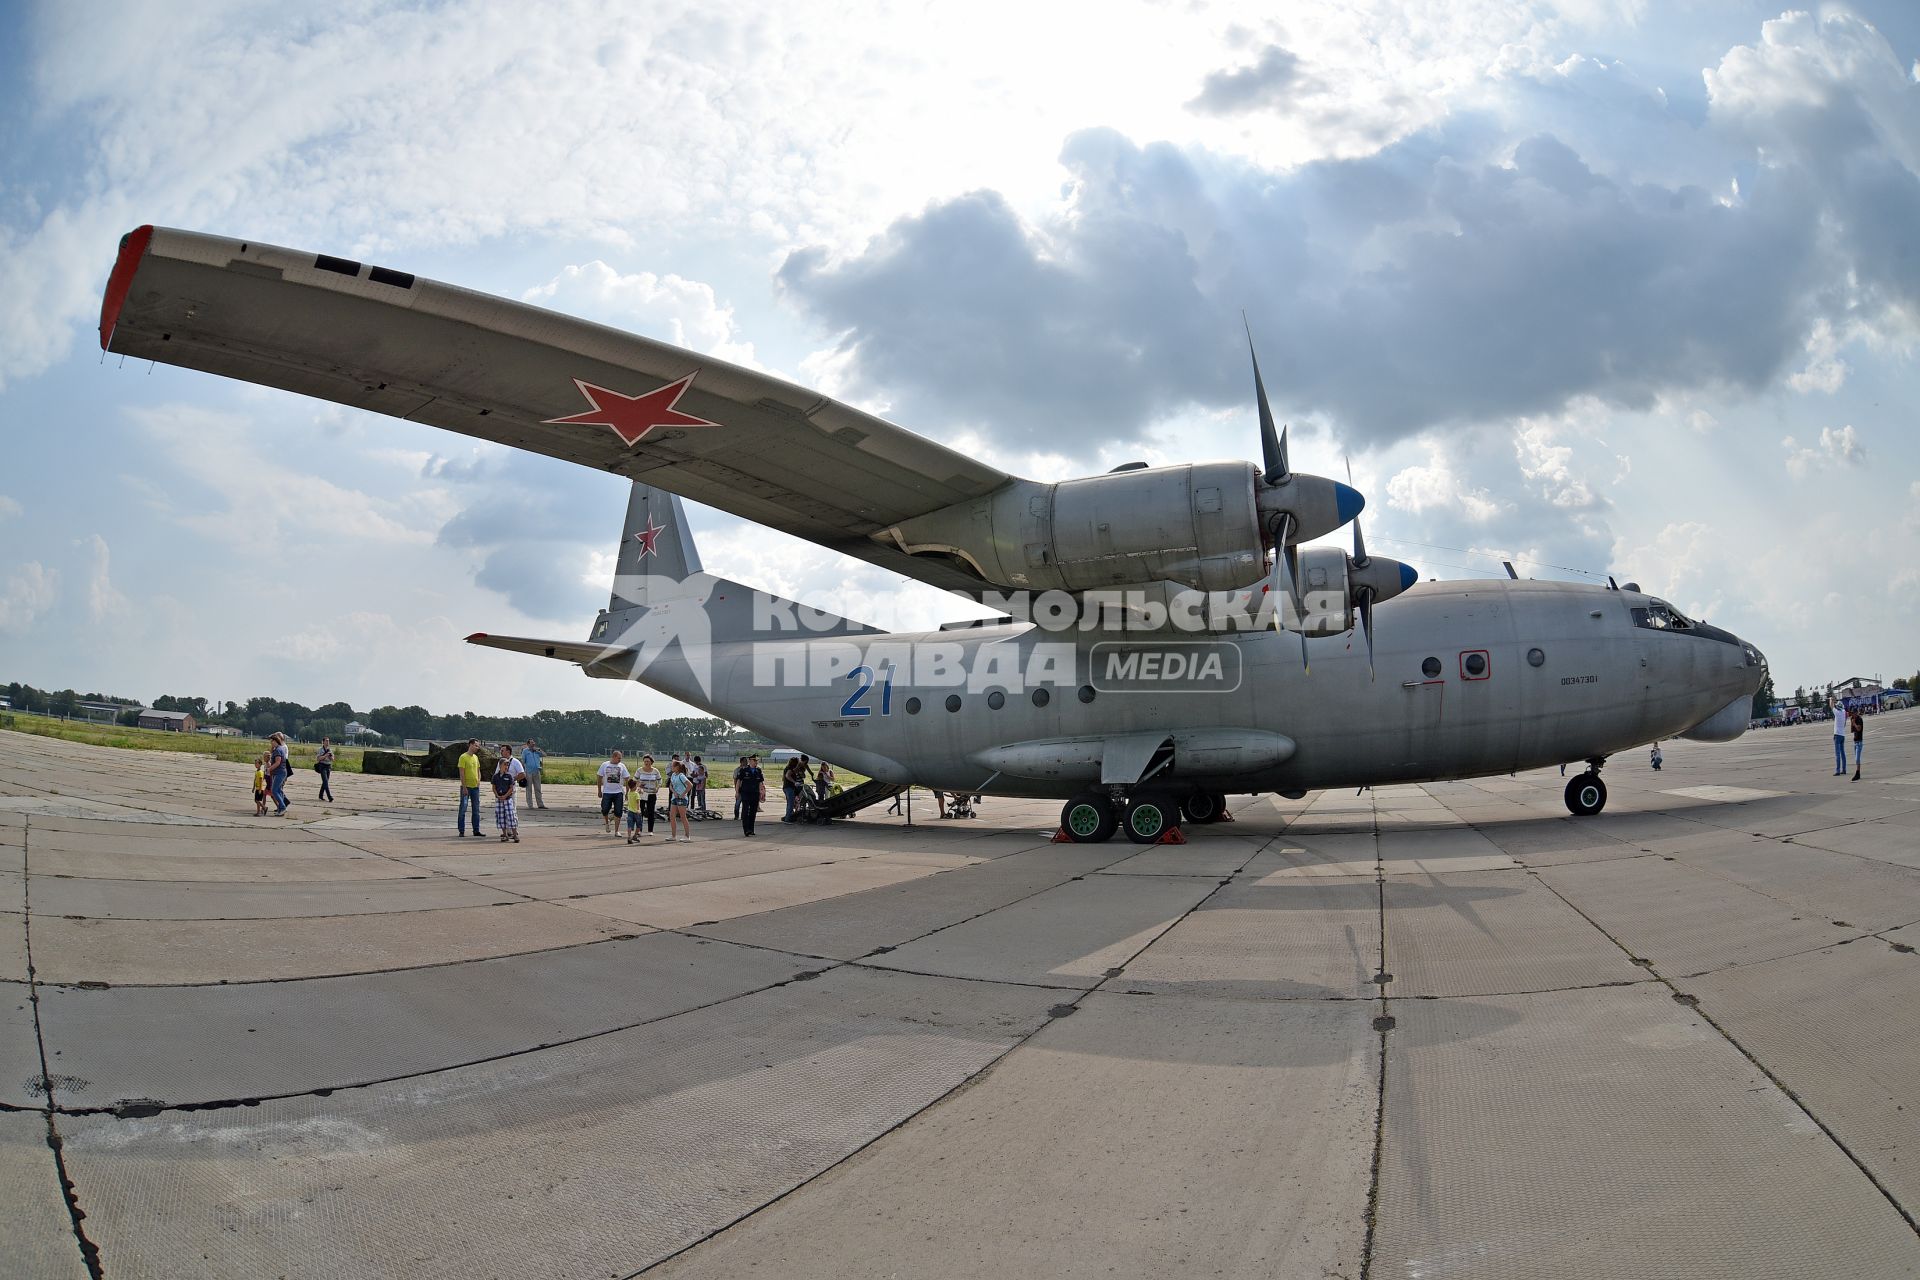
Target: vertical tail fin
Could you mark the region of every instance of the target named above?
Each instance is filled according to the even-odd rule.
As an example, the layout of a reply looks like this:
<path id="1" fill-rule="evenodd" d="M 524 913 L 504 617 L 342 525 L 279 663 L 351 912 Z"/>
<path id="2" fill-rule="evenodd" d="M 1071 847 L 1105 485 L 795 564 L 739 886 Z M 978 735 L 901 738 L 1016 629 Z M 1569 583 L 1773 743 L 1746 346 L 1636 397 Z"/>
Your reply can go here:
<path id="1" fill-rule="evenodd" d="M 702 565 L 679 497 L 637 481 L 633 482 L 617 557 L 615 587 L 608 606 L 609 612 L 644 604 L 644 583 L 649 576 L 681 581 L 702 571 Z"/>
<path id="2" fill-rule="evenodd" d="M 875 628 L 705 574 L 679 497 L 636 480 L 632 487 L 617 558 L 611 599 L 594 623 L 591 641 L 624 647 L 640 647 L 663 628 L 695 626 L 700 644 L 756 638 L 792 638 L 873 633 Z"/>

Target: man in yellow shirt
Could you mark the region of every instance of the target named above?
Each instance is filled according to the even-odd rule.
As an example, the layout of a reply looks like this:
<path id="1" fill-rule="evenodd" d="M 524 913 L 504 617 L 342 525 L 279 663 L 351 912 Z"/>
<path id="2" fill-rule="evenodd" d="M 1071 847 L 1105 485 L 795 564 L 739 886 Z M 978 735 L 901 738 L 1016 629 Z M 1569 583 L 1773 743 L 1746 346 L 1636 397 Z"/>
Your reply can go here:
<path id="1" fill-rule="evenodd" d="M 461 836 L 466 836 L 466 822 L 469 805 L 472 809 L 473 835 L 477 838 L 482 835 L 480 827 L 481 806 L 480 797 L 481 761 L 478 751 L 478 739 L 470 739 L 465 752 L 457 760 L 460 777 L 460 801 L 457 828 Z"/>

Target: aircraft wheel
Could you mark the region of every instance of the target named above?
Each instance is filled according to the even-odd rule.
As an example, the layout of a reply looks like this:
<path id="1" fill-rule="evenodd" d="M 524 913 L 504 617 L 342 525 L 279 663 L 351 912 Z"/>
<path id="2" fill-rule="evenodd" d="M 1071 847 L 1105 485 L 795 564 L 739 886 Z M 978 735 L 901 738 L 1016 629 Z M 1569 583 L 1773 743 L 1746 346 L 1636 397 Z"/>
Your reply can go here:
<path id="1" fill-rule="evenodd" d="M 1062 809 L 1060 827 L 1074 843 L 1099 843 L 1110 839 L 1118 826 L 1118 815 L 1112 802 L 1107 796 L 1099 793 L 1087 793 L 1069 800 Z"/>
<path id="2" fill-rule="evenodd" d="M 1569 781 L 1564 794 L 1565 802 L 1571 814 L 1578 816 L 1591 816 L 1603 811 L 1607 798 L 1607 789 L 1599 774 L 1594 772 L 1586 772 Z"/>
<path id="3" fill-rule="evenodd" d="M 1195 825 L 1203 825 L 1218 821 L 1225 808 L 1225 797 L 1222 793 L 1196 790 L 1185 795 L 1180 807 L 1186 822 Z"/>
<path id="4" fill-rule="evenodd" d="M 1132 796 L 1127 805 L 1123 825 L 1128 839 L 1135 843 L 1148 845 L 1157 843 L 1169 828 L 1179 826 L 1179 809 L 1167 795 L 1149 792 Z"/>

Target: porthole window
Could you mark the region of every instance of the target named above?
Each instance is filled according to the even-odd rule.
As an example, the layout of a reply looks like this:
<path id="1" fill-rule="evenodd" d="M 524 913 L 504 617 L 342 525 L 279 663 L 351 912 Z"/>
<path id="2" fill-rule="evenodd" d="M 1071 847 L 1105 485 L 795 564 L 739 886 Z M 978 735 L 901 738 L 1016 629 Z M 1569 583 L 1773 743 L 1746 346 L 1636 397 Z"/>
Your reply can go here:
<path id="1" fill-rule="evenodd" d="M 918 714 L 921 709 L 921 702 L 919 698 L 915 697 L 909 697 L 905 703 L 905 710 L 910 715 Z"/>
<path id="2" fill-rule="evenodd" d="M 990 709 L 999 710 L 1005 705 L 1005 694 L 1001 691 L 995 690 L 988 693 L 987 702 Z"/>
<path id="3" fill-rule="evenodd" d="M 1462 663 L 1463 670 L 1468 677 L 1477 678 L 1485 676 L 1488 665 L 1486 656 L 1479 652 L 1470 652 L 1464 656 Z"/>
<path id="4" fill-rule="evenodd" d="M 1096 690 L 1090 685 L 1083 685 L 1078 690 L 1078 698 L 1083 703 L 1091 703 L 1096 698 Z"/>
<path id="5" fill-rule="evenodd" d="M 1441 675 L 1442 665 L 1438 658 L 1430 656 L 1423 661 L 1421 668 L 1423 675 L 1429 679 L 1436 679 Z"/>
<path id="6" fill-rule="evenodd" d="M 1037 688 L 1032 691 L 1031 700 L 1035 707 L 1046 707 L 1050 701 L 1050 692 L 1045 688 Z"/>
<path id="7" fill-rule="evenodd" d="M 962 700 L 960 696 L 956 694 L 949 694 L 945 700 L 945 707 L 950 712 L 957 712 L 962 707 Z"/>
<path id="8" fill-rule="evenodd" d="M 1537 647 L 1529 650 L 1527 656 L 1527 660 L 1530 665 L 1537 668 L 1543 665 L 1545 661 L 1545 655 L 1543 650 Z"/>

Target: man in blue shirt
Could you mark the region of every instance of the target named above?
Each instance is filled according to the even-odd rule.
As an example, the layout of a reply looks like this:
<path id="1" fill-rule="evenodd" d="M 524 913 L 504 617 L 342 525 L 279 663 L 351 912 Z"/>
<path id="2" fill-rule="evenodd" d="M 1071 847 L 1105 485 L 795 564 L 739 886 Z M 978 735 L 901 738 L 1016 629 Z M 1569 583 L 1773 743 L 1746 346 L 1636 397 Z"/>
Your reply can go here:
<path id="1" fill-rule="evenodd" d="M 521 755 L 521 762 L 524 767 L 529 806 L 541 809 L 545 808 L 541 786 L 543 757 L 534 740 L 528 739 Z"/>

